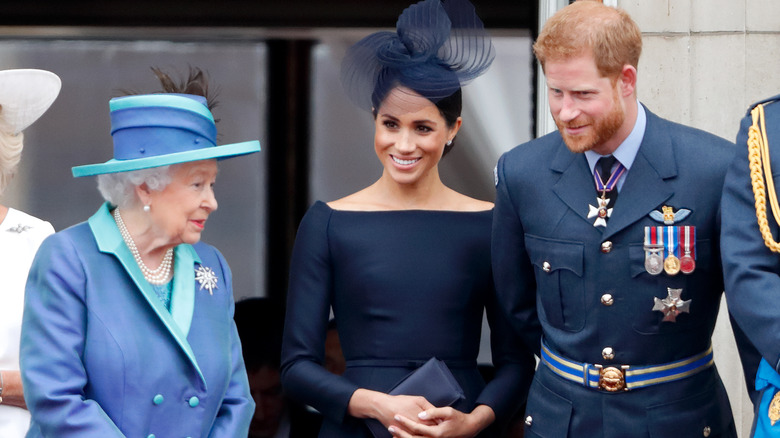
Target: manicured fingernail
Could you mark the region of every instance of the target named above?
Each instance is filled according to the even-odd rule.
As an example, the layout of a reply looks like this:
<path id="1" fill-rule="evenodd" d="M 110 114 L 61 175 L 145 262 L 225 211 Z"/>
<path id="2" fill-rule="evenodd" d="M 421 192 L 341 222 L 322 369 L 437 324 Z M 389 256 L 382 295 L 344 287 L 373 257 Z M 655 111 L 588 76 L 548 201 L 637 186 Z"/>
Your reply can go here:
<path id="1" fill-rule="evenodd" d="M 395 434 L 395 428 L 392 426 L 391 425 L 388 429 L 388 430 L 391 434 Z"/>
<path id="2" fill-rule="evenodd" d="M 394 420 L 400 422 L 401 420 L 399 415 L 395 415 L 394 418 Z"/>
<path id="3" fill-rule="evenodd" d="M 427 418 L 427 412 L 425 411 L 423 411 L 418 414 L 418 418 L 423 419 Z"/>

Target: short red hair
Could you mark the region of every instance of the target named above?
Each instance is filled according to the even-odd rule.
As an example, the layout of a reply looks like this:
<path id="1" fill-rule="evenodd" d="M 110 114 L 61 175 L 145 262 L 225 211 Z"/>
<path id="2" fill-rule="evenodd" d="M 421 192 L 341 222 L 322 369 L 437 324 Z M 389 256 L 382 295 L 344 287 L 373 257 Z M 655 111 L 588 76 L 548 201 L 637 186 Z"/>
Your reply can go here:
<path id="1" fill-rule="evenodd" d="M 547 59 L 562 60 L 588 53 L 593 53 L 598 71 L 602 76 L 613 78 L 620 74 L 624 65 L 631 65 L 637 69 L 642 47 L 641 31 L 638 26 L 624 10 L 603 5 L 600 1 L 579 0 L 555 13 L 545 24 L 533 47 L 534 52 L 544 70 Z"/>

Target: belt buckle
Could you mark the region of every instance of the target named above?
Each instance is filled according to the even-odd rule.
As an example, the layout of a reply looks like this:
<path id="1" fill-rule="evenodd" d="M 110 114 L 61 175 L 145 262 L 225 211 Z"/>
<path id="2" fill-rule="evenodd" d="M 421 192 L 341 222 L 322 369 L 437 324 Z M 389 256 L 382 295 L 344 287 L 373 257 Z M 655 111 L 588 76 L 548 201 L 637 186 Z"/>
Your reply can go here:
<path id="1" fill-rule="evenodd" d="M 598 364 L 594 364 L 594 367 L 599 370 L 599 377 L 598 388 L 605 391 L 609 392 L 628 391 L 625 379 L 625 372 L 629 369 L 629 365 L 621 365 L 619 368 L 615 366 L 604 367 Z"/>

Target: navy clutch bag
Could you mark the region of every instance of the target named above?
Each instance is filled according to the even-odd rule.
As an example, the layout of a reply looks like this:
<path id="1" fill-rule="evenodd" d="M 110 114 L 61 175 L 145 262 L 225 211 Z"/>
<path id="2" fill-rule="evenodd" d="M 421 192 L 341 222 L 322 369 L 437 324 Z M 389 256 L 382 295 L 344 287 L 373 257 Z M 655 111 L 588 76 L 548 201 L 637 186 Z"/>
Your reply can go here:
<path id="1" fill-rule="evenodd" d="M 432 404 L 438 407 L 450 406 L 465 398 L 464 392 L 445 363 L 434 357 L 429 360 L 423 365 L 406 376 L 390 390 L 389 395 L 402 395 L 423 396 Z M 388 430 L 377 420 L 370 419 L 365 422 L 375 438 L 393 438 Z"/>

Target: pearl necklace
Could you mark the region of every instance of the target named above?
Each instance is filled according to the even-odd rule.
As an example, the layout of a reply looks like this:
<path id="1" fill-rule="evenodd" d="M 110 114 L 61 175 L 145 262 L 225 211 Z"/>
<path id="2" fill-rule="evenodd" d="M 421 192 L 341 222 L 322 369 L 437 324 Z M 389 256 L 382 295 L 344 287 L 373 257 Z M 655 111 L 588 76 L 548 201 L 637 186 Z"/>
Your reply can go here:
<path id="1" fill-rule="evenodd" d="M 156 285 L 162 285 L 167 283 L 171 275 L 172 262 L 173 256 L 173 249 L 169 248 L 166 252 L 162 262 L 156 269 L 152 270 L 147 267 L 141 258 L 140 253 L 131 236 L 119 212 L 118 208 L 113 209 L 113 216 L 116 222 L 121 235 L 141 270 L 145 279 L 151 284 Z"/>

